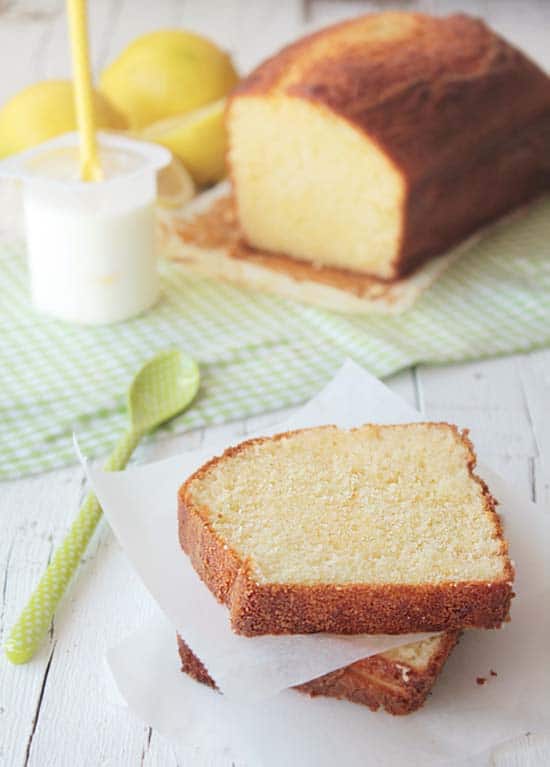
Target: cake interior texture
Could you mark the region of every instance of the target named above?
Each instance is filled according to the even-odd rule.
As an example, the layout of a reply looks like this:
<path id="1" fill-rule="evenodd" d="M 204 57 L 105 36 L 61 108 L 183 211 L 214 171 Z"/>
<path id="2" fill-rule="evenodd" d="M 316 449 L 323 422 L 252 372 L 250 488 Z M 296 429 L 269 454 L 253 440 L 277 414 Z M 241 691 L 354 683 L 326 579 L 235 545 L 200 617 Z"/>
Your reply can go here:
<path id="1" fill-rule="evenodd" d="M 250 567 L 250 577 L 258 584 L 429 584 L 505 580 L 508 561 L 492 499 L 484 484 L 471 472 L 476 460 L 468 438 L 448 424 L 421 423 L 389 426 L 368 425 L 347 431 L 332 426 L 293 432 L 266 440 L 253 440 L 238 447 L 226 459 L 214 461 L 189 482 L 187 496 L 217 536 Z"/>
<path id="2" fill-rule="evenodd" d="M 417 671 L 421 671 L 426 670 L 435 652 L 439 649 L 444 635 L 442 634 L 434 634 L 434 635 L 418 642 L 413 643 L 406 645 L 399 646 L 380 654 L 383 657 L 391 661 L 403 664 Z"/>
<path id="3" fill-rule="evenodd" d="M 313 258 L 318 263 L 390 277 L 393 273 L 393 260 L 397 257 L 400 241 L 405 190 L 404 180 L 389 158 L 372 142 L 347 123 L 326 110 L 297 99 L 265 99 L 250 97 L 242 102 L 236 102 L 231 113 L 231 129 L 234 136 L 232 159 L 237 173 L 239 214 L 249 240 L 258 248 L 284 253 L 299 259 Z"/>

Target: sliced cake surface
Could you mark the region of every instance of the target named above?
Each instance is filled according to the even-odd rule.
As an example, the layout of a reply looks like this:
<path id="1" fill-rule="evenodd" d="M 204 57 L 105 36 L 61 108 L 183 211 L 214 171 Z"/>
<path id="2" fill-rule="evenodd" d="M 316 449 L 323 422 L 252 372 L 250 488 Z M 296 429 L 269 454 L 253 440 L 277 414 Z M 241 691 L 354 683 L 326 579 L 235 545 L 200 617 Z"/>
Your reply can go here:
<path id="1" fill-rule="evenodd" d="M 359 661 L 296 687 L 300 691 L 313 696 L 329 696 L 365 705 L 374 711 L 381 707 L 391 714 L 399 715 L 411 713 L 419 708 L 425 701 L 458 639 L 459 632 L 445 632 L 419 642 L 397 648 Z M 216 684 L 201 661 L 197 658 L 182 638 L 178 635 L 178 645 L 183 671 L 202 683 L 215 688 Z"/>
<path id="2" fill-rule="evenodd" d="M 245 442 L 206 464 L 187 480 L 179 492 L 179 540 L 196 570 L 218 599 L 230 606 L 233 629 L 242 634 L 331 632 L 338 633 L 398 633 L 452 629 L 468 626 L 496 627 L 507 617 L 512 591 L 513 572 L 493 499 L 484 483 L 472 471 L 476 459 L 467 436 L 448 424 L 423 423 L 391 426 L 366 425 L 349 431 L 325 426 Z"/>
<path id="3" fill-rule="evenodd" d="M 467 237 L 471 232 L 550 187 L 550 78 L 530 60 L 487 27 L 481 20 L 463 15 L 436 17 L 401 10 L 362 16 L 319 31 L 292 44 L 259 66 L 238 86 L 228 105 L 229 166 L 237 198 L 239 218 L 245 237 L 252 246 L 325 266 L 331 266 L 393 280 Z"/>

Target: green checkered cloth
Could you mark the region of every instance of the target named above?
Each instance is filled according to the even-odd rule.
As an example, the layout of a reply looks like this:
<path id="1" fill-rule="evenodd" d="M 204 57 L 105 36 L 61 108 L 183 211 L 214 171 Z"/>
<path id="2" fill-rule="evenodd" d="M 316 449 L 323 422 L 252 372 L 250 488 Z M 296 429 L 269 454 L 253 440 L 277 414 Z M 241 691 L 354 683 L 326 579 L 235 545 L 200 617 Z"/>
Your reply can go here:
<path id="1" fill-rule="evenodd" d="M 176 346 L 199 360 L 203 383 L 194 405 L 160 432 L 179 432 L 258 414 L 301 403 L 321 388 L 349 356 L 381 378 L 416 363 L 442 363 L 526 350 L 550 343 L 550 198 L 535 202 L 527 213 L 488 234 L 450 267 L 407 313 L 393 317 L 344 316 L 267 295 L 249 293 L 238 288 L 183 274 L 171 263 L 162 264 L 163 296 L 157 307 L 142 316 L 118 325 L 85 328 L 37 316 L 29 305 L 26 270 L 22 247 L 5 245 L 0 248 L 0 455 L 0 480 L 55 469 L 75 461 L 71 433 L 77 432 L 82 450 L 91 457 L 107 453 L 124 424 L 124 393 L 137 367 L 159 349 Z"/>

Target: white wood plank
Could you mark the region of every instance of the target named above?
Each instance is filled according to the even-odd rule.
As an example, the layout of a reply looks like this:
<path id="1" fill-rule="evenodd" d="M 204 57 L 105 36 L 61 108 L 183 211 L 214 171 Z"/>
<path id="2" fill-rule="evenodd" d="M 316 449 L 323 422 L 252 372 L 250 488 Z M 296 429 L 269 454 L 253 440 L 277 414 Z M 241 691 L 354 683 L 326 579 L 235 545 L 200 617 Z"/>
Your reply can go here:
<path id="1" fill-rule="evenodd" d="M 76 582 L 56 617 L 54 634 L 55 648 L 29 754 L 28 765 L 39 767 L 57 767 L 61 764 L 89 765 L 114 763 L 139 764 L 148 739 L 148 728 L 129 714 L 125 708 L 110 704 L 104 658 L 106 650 L 151 617 L 155 611 L 154 603 L 122 554 L 108 526 L 104 522 L 77 575 Z"/>
<path id="2" fill-rule="evenodd" d="M 111 61 L 131 42 L 137 37 L 155 30 L 177 27 L 181 6 L 181 0 L 163 0 L 159 2 L 151 2 L 147 0 L 109 0 L 111 7 L 108 15 L 95 10 L 95 6 L 90 18 L 94 44 L 94 67 L 96 75 Z M 100 4 L 107 1 L 101 0 Z"/>
<path id="3" fill-rule="evenodd" d="M 244 3 L 240 0 L 225 0 L 220 3 L 183 2 L 180 6 L 181 12 L 178 21 L 181 26 L 208 36 L 231 53 L 241 72 L 245 73 L 262 60 L 297 36 L 304 20 L 301 0 L 285 0 L 275 3 L 271 0 L 256 0 L 252 2 Z"/>
<path id="4" fill-rule="evenodd" d="M 519 381 L 529 421 L 533 431 L 536 449 L 530 469 L 533 481 L 533 494 L 535 499 L 550 511 L 550 350 L 546 349 L 518 357 L 516 361 Z"/>
<path id="5" fill-rule="evenodd" d="M 481 455 L 520 455 L 526 457 L 536 455 L 536 445 L 524 399 L 521 392 L 519 375 L 515 358 L 509 357 L 479 362 L 433 368 L 420 368 L 424 408 L 429 416 L 437 419 L 453 414 L 460 426 L 470 428 Z"/>
<path id="6" fill-rule="evenodd" d="M 42 79 L 66 79 L 72 77 L 72 71 L 67 16 L 63 3 L 62 12 L 56 17 L 42 46 L 40 60 L 41 70 L 38 76 Z M 120 7 L 117 0 L 98 0 L 88 4 L 88 19 L 90 54 L 93 68 L 97 69 L 98 62 L 104 53 L 105 48 L 108 44 L 113 26 L 113 21 L 116 17 Z"/>
<path id="7" fill-rule="evenodd" d="M 516 738 L 501 745 L 495 749 L 492 755 L 491 767 L 547 767 L 549 759 L 550 747 L 550 735 L 541 733 L 529 733 L 529 734 Z"/>
<path id="8" fill-rule="evenodd" d="M 549 459 L 547 452 L 543 457 L 539 456 L 531 462 L 528 468 L 532 491 L 532 500 L 540 504 L 547 513 L 550 513 L 550 479 L 548 467 Z"/>
<path id="9" fill-rule="evenodd" d="M 486 463 L 513 481 L 527 497 L 532 496 L 531 460 L 537 456 L 537 446 L 525 400 L 522 393 L 516 356 L 471 363 L 433 368 L 421 367 L 419 371 L 422 410 L 431 420 L 445 420 L 469 429 L 479 460 Z"/>
<path id="10" fill-rule="evenodd" d="M 4 7 L 0 3 L 0 51 L 3 74 L 0 80 L 0 104 L 22 89 L 39 79 L 43 59 L 42 54 L 43 47 L 61 11 L 60 0 L 45 0 L 39 9 L 28 3 L 11 3 Z"/>
<path id="11" fill-rule="evenodd" d="M 177 745 L 171 742 L 150 728 L 148 728 L 146 741 L 144 745 L 143 751 L 140 763 L 140 767 L 183 767 L 184 762 L 178 758 L 178 750 Z"/>
<path id="12" fill-rule="evenodd" d="M 2 484 L 0 495 L 0 517 L 2 521 L 2 534 L 0 538 L 0 570 L 3 581 L 2 602 L 0 617 L 0 643 L 4 640 L 45 568 L 62 528 L 63 520 L 78 506 L 82 485 L 80 472 L 68 469 L 56 473 Z M 1 746 L 0 763 L 12 766 L 24 763 L 27 747 L 33 731 L 33 726 L 53 644 L 49 637 L 31 664 L 23 666 L 12 666 L 3 657 L 0 662 L 0 718 Z M 60 689 L 56 694 L 62 699 L 63 695 Z"/>

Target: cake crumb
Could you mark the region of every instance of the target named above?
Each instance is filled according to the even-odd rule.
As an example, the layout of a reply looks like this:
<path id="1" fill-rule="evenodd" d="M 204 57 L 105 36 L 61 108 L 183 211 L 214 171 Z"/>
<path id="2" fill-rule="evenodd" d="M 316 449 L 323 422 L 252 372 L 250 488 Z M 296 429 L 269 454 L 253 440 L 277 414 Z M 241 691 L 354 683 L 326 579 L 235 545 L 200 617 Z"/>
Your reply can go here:
<path id="1" fill-rule="evenodd" d="M 396 667 L 401 673 L 402 678 L 405 683 L 408 683 L 410 678 L 411 670 L 408 666 L 405 666 L 400 664 L 396 664 Z"/>
<path id="2" fill-rule="evenodd" d="M 476 683 L 481 686 L 485 684 L 487 680 L 483 677 L 477 677 L 476 679 Z"/>
<path id="3" fill-rule="evenodd" d="M 490 675 L 494 677 L 496 677 L 498 675 L 497 672 L 492 669 L 490 669 Z"/>

